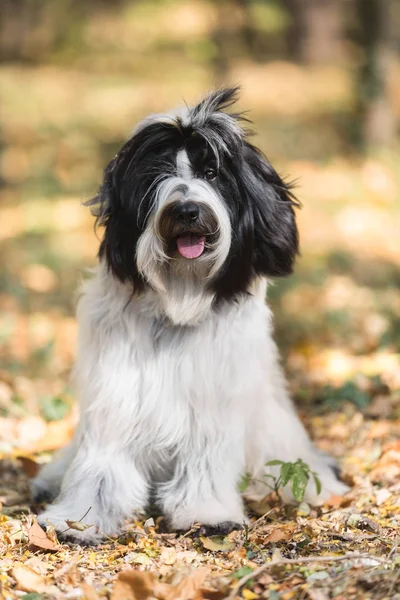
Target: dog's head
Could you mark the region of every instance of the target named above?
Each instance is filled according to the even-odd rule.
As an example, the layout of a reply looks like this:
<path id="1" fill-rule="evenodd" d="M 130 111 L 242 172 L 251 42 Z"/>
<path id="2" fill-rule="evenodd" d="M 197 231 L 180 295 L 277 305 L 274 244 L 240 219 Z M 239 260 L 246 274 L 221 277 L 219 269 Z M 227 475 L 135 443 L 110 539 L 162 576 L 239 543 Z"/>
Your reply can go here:
<path id="1" fill-rule="evenodd" d="M 141 122 L 134 133 L 107 167 L 99 194 L 92 202 L 100 223 L 106 227 L 99 255 L 119 281 L 131 283 L 136 293 L 149 286 L 171 301 L 165 313 L 176 323 L 197 322 L 203 315 L 206 307 L 220 300 L 228 300 L 247 292 L 254 278 L 261 276 L 284 276 L 291 273 L 298 248 L 298 236 L 293 207 L 296 202 L 289 188 L 258 149 L 249 142 L 242 115 L 225 112 L 237 99 L 237 88 L 215 91 L 197 105 L 169 115 L 153 115 Z M 193 310 L 184 311 L 190 303 Z M 195 295 L 200 298 L 197 309 Z"/>

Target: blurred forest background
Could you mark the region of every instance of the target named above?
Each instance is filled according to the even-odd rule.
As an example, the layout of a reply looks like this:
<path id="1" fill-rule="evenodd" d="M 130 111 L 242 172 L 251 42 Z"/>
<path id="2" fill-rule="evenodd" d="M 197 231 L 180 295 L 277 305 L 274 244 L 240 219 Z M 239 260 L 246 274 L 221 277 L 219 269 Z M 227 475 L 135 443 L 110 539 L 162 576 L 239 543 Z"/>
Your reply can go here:
<path id="1" fill-rule="evenodd" d="M 40 450 L 52 449 L 68 438 L 74 417 L 74 397 L 68 387 L 68 375 L 74 355 L 76 328 L 74 316 L 75 290 L 87 267 L 94 265 L 98 244 L 91 215 L 80 203 L 94 194 L 101 180 L 102 170 L 141 117 L 198 99 L 211 88 L 228 83 L 242 84 L 241 108 L 248 110 L 257 132 L 256 141 L 280 172 L 297 181 L 297 193 L 304 206 L 298 214 L 303 252 L 294 276 L 271 287 L 270 298 L 276 317 L 277 336 L 297 399 L 321 411 L 334 407 L 343 411 L 334 440 L 339 454 L 349 439 L 349 422 L 356 433 L 364 416 L 386 418 L 393 424 L 399 418 L 400 266 L 400 142 L 400 3 L 395 0 L 94 0 L 2 0 L 0 7 L 0 332 L 1 354 L 0 387 L 0 455 L 22 448 Z M 62 423 L 49 432 L 48 423 Z"/>

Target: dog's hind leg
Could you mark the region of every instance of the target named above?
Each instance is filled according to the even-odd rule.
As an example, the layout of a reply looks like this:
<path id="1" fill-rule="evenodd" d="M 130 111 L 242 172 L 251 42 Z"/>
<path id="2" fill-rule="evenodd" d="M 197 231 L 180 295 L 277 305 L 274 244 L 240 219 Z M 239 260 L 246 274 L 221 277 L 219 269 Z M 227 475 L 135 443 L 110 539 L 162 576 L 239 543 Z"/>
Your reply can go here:
<path id="1" fill-rule="evenodd" d="M 317 450 L 312 443 L 295 410 L 288 393 L 285 380 L 280 367 L 274 346 L 268 355 L 273 359 L 267 370 L 268 376 L 265 387 L 258 391 L 258 407 L 254 414 L 252 423 L 249 429 L 247 443 L 247 467 L 255 482 L 245 494 L 250 497 L 257 497 L 264 496 L 270 491 L 271 481 L 270 475 L 276 478 L 279 474 L 280 466 L 264 466 L 268 461 L 279 460 L 285 462 L 294 462 L 298 459 L 302 459 L 317 475 L 321 483 L 322 489 L 318 495 L 314 479 L 310 477 L 305 493 L 305 500 L 312 504 L 317 504 L 333 495 L 341 495 L 347 491 L 347 486 L 339 480 L 335 471 L 335 460 Z M 294 501 L 289 484 L 283 489 L 283 496 L 286 501 Z M 265 485 L 259 482 L 265 480 Z"/>

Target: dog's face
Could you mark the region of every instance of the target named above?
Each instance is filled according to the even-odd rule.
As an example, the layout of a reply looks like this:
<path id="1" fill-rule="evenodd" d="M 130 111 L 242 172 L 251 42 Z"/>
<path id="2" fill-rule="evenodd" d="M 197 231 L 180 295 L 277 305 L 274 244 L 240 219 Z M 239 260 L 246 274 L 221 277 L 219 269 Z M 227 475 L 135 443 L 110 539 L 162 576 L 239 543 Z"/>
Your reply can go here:
<path id="1" fill-rule="evenodd" d="M 184 281 L 191 285 L 191 293 L 208 294 L 213 300 L 229 299 L 247 291 L 256 276 L 283 276 L 291 273 L 298 246 L 298 237 L 293 208 L 295 201 L 289 189 L 262 154 L 248 140 L 241 115 L 224 112 L 236 101 L 237 89 L 225 89 L 213 93 L 196 106 L 175 115 L 152 116 L 140 123 L 134 134 L 105 170 L 104 182 L 97 197 L 93 200 L 100 221 L 106 228 L 100 251 L 101 258 L 107 261 L 109 269 L 120 281 L 132 283 L 138 293 L 148 285 L 161 293 L 171 292 Z"/>

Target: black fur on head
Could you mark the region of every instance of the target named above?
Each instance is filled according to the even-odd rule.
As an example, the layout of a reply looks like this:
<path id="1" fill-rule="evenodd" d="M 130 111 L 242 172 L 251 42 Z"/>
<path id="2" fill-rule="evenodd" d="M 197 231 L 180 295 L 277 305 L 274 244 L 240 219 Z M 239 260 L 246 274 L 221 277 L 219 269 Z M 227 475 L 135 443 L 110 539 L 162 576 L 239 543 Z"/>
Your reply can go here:
<path id="1" fill-rule="evenodd" d="M 158 187 L 165 179 L 177 176 L 177 153 L 184 149 L 189 159 L 193 178 L 205 179 L 221 199 L 231 221 L 231 239 L 230 248 L 223 266 L 207 285 L 215 292 L 217 299 L 230 299 L 239 294 L 247 292 L 252 280 L 258 276 L 285 276 L 291 273 L 298 249 L 298 235 L 293 207 L 298 204 L 288 184 L 284 182 L 261 152 L 248 140 L 250 132 L 242 126 L 247 120 L 241 114 L 224 112 L 237 100 L 238 88 L 229 88 L 213 92 L 197 105 L 174 116 L 169 115 L 149 117 L 139 125 L 136 131 L 106 168 L 103 183 L 97 196 L 90 202 L 100 224 L 105 226 L 104 237 L 100 247 L 100 258 L 106 261 L 111 272 L 121 281 L 131 283 L 135 291 L 141 291 L 146 284 L 144 276 L 138 271 L 136 260 L 136 248 L 140 237 L 148 226 L 149 218 L 156 208 Z M 215 177 L 209 178 L 209 172 L 216 173 Z"/>

